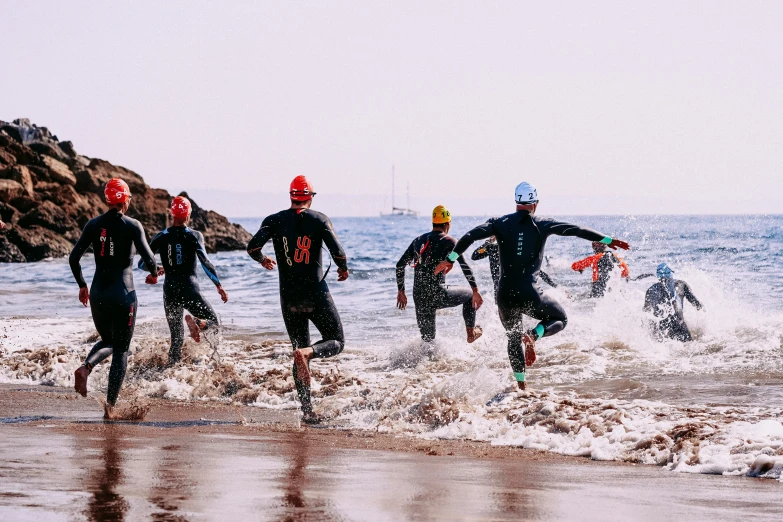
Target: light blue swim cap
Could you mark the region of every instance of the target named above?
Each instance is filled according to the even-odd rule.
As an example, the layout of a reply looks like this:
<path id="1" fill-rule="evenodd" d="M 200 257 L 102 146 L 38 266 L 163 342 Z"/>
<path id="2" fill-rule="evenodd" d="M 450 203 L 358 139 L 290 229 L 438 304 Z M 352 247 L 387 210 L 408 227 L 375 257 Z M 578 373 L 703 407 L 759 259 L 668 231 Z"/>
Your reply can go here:
<path id="1" fill-rule="evenodd" d="M 674 272 L 667 263 L 663 262 L 658 265 L 656 272 L 658 278 L 664 279 L 668 279 L 673 277 Z"/>

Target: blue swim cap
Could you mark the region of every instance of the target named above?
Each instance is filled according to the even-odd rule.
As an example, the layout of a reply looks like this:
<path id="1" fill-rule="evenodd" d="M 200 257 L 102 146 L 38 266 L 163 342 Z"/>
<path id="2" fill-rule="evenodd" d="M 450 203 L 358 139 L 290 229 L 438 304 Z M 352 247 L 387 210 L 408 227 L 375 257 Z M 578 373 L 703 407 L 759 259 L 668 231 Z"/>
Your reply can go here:
<path id="1" fill-rule="evenodd" d="M 664 262 L 659 264 L 656 271 L 657 277 L 663 279 L 668 279 L 673 277 L 674 271 L 669 267 L 667 263 Z"/>

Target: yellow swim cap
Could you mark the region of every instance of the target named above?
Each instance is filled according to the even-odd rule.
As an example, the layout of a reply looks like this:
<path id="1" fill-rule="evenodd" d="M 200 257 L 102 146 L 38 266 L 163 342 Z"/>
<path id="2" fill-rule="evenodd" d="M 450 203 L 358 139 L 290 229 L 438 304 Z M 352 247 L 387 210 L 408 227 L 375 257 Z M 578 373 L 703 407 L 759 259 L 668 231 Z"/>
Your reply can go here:
<path id="1" fill-rule="evenodd" d="M 432 224 L 443 224 L 451 222 L 451 215 L 448 209 L 444 205 L 440 205 L 435 207 L 432 213 Z"/>

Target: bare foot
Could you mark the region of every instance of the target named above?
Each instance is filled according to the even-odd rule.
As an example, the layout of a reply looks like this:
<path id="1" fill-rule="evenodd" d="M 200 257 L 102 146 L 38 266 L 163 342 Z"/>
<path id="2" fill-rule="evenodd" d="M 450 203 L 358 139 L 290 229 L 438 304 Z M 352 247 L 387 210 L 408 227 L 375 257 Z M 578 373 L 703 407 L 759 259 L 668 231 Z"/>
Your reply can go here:
<path id="1" fill-rule="evenodd" d="M 298 380 L 304 385 L 310 387 L 311 377 L 308 362 L 308 358 L 306 357 L 303 349 L 297 349 L 294 354 L 294 363 L 296 367 Z"/>
<path id="2" fill-rule="evenodd" d="M 114 406 L 112 406 L 107 403 L 104 406 L 104 420 L 114 420 L 115 416 L 114 415 Z"/>
<path id="3" fill-rule="evenodd" d="M 526 382 L 524 381 L 517 381 L 518 388 L 523 391 L 526 390 Z"/>
<path id="4" fill-rule="evenodd" d="M 200 342 L 200 333 L 201 329 L 196 319 L 189 315 L 186 315 L 185 320 L 188 327 L 190 333 L 190 337 L 196 342 Z"/>
<path id="5" fill-rule="evenodd" d="M 522 338 L 523 343 L 525 347 L 525 362 L 526 366 L 532 366 L 535 362 L 537 358 L 535 350 L 535 342 L 530 334 L 525 334 Z"/>
<path id="6" fill-rule="evenodd" d="M 74 372 L 75 382 L 74 387 L 75 391 L 82 395 L 83 397 L 87 397 L 87 380 L 90 372 L 85 366 L 81 366 Z"/>
<path id="7" fill-rule="evenodd" d="M 483 332 L 480 326 L 476 326 L 472 328 L 468 327 L 467 330 L 467 342 L 472 343 L 482 336 Z"/>

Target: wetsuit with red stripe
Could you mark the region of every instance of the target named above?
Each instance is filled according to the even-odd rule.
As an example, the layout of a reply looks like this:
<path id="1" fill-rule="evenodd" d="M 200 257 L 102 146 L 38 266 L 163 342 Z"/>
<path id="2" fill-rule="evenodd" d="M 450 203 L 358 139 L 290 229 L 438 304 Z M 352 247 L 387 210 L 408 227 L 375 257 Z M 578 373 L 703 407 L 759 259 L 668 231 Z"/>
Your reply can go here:
<path id="1" fill-rule="evenodd" d="M 90 304 L 93 320 L 101 339 L 91 350 L 86 358 L 85 365 L 89 370 L 109 356 L 113 355 L 109 375 L 107 401 L 111 406 L 115 404 L 125 376 L 129 347 L 133 334 L 138 306 L 132 272 L 134 254 L 137 249 L 151 274 L 157 274 L 157 265 L 146 239 L 143 227 L 137 220 L 127 217 L 114 208 L 88 222 L 70 255 L 69 261 L 72 272 L 80 288 L 86 287 L 79 260 L 89 248 L 93 249 L 96 269 L 90 290 Z"/>
<path id="2" fill-rule="evenodd" d="M 435 266 L 446 258 L 456 244 L 456 240 L 441 231 L 433 231 L 415 238 L 396 264 L 396 278 L 399 291 L 405 291 L 405 269 L 408 264 L 414 263 L 414 278 L 413 295 L 419 329 L 423 341 L 432 341 L 436 335 L 436 311 L 440 309 L 461 306 L 466 327 L 475 327 L 476 312 L 472 304 L 473 288 L 476 288 L 476 282 L 471 269 L 462 256 L 457 259 L 471 288 L 446 286 L 444 274 L 434 275 Z"/>
<path id="3" fill-rule="evenodd" d="M 261 248 L 272 239 L 280 276 L 280 293 L 283 318 L 294 349 L 312 346 L 315 358 L 325 358 L 335 356 L 343 350 L 345 341 L 341 320 L 325 280 L 322 257 L 323 247 L 327 248 L 339 270 L 347 270 L 347 260 L 330 220 L 326 215 L 309 209 L 288 209 L 266 217 L 259 230 L 251 240 L 247 248 L 249 255 L 260 264 L 265 258 Z M 294 376 L 303 410 L 311 411 L 309 387 L 305 387 L 297 378 L 296 365 L 294 365 Z M 311 345 L 309 329 L 309 321 L 315 324 L 323 339 Z"/>

